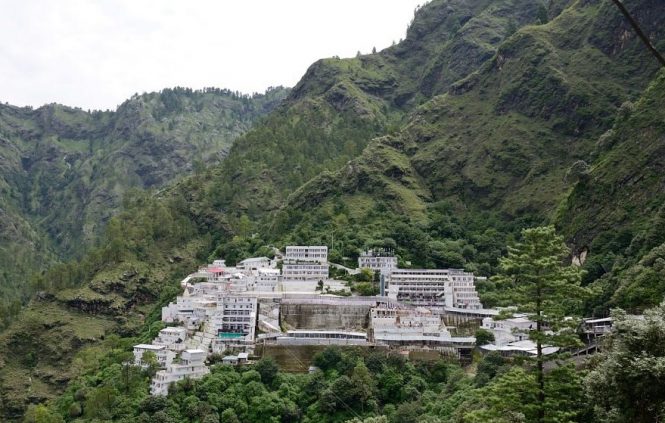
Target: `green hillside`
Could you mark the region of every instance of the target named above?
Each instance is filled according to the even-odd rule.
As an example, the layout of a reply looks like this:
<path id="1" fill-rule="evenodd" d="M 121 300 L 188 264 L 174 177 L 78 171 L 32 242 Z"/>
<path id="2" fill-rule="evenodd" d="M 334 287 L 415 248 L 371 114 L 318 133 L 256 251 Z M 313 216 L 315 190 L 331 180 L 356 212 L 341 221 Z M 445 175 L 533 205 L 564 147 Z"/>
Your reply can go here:
<path id="1" fill-rule="evenodd" d="M 114 112 L 88 112 L 54 104 L 35 109 L 0 105 L 0 212 L 3 218 L 0 227 L 0 307 L 16 308 L 20 300 L 30 294 L 28 282 L 31 273 L 42 270 L 55 261 L 80 255 L 97 241 L 108 220 L 122 205 L 123 197 L 133 189 L 155 189 L 165 186 L 177 178 L 222 160 L 235 138 L 246 131 L 254 122 L 274 109 L 289 91 L 277 88 L 253 97 L 241 96 L 225 90 L 209 89 L 204 91 L 176 88 L 155 93 L 136 95 L 124 103 Z"/>
<path id="2" fill-rule="evenodd" d="M 452 85 L 449 90 L 416 108 L 400 131 L 373 140 L 360 156 L 335 172 L 325 173 L 310 181 L 294 193 L 273 222 L 273 241 L 287 240 L 297 242 L 325 233 L 319 240 L 325 242 L 334 230 L 342 256 L 354 256 L 363 243 L 397 242 L 403 256 L 420 265 L 461 266 L 488 274 L 497 255 L 496 245 L 504 245 L 506 236 L 523 226 L 551 221 L 560 203 L 576 181 L 570 174 L 580 160 L 591 160 L 598 137 L 612 126 L 615 115 L 624 101 L 633 100 L 655 74 L 657 64 L 634 36 L 630 40 L 616 39 L 617 27 L 628 30 L 613 6 L 605 2 L 575 3 L 547 24 L 525 27 L 502 44 L 494 57 L 469 76 Z M 635 10 L 641 21 L 650 22 L 649 30 L 665 39 L 660 25 L 655 21 L 654 2 L 642 2 Z M 597 198 L 595 204 L 603 208 L 607 203 Z"/>
<path id="3" fill-rule="evenodd" d="M 204 261 L 214 249 L 226 251 L 229 259 L 259 248 L 265 236 L 235 239 L 233 235 L 259 230 L 271 210 L 276 210 L 294 189 L 323 171 L 336 169 L 360 153 L 374 136 L 397 129 L 408 112 L 427 99 L 428 95 L 447 88 L 450 81 L 467 74 L 490 57 L 511 29 L 537 22 L 543 5 L 529 1 L 477 2 L 439 0 L 418 10 L 404 42 L 378 53 L 350 59 L 324 59 L 314 64 L 280 107 L 253 129 L 235 142 L 222 166 L 212 167 L 194 177 L 184 180 L 150 200 L 139 195 L 126 203 L 127 210 L 110 228 L 100 247 L 84 257 L 81 262 L 56 266 L 44 275 L 31 281 L 33 289 L 59 293 L 55 295 L 44 294 L 35 299 L 3 337 L 5 364 L 1 371 L 5 383 L 0 389 L 7 416 L 22 412 L 28 397 L 47 398 L 62 390 L 64 384 L 53 379 L 55 374 L 63 381 L 76 375 L 77 369 L 69 366 L 81 347 L 98 343 L 102 333 L 135 334 L 146 316 L 132 296 L 147 281 L 154 281 L 157 290 L 147 297 L 146 308 L 165 292 L 174 295 L 172 288 L 183 271 L 195 267 L 193 260 Z M 51 334 L 33 330 L 41 325 L 53 328 L 53 315 L 58 315 L 58 336 L 63 338 L 56 361 L 49 350 L 35 351 L 35 358 L 29 365 L 20 358 L 7 355 L 9 351 L 20 346 L 20 334 L 29 332 L 32 345 L 52 343 Z M 77 315 L 100 322 L 97 336 L 79 337 Z M 434 66 L 444 56 L 457 63 L 468 62 L 468 66 Z M 123 279 L 124 273 L 135 274 L 136 267 L 151 274 Z M 127 286 L 117 293 L 109 292 L 105 284 Z M 56 308 L 53 314 L 40 313 L 43 308 Z M 179 223 L 164 228 L 164 219 Z M 23 384 L 31 377 L 35 384 L 28 388 Z M 242 220 L 250 215 L 249 228 Z"/>
<path id="4" fill-rule="evenodd" d="M 452 82 L 467 75 L 491 58 L 499 44 L 510 34 L 507 29 L 537 22 L 542 3 L 516 0 L 498 2 L 447 0 L 431 2 L 417 11 L 404 41 L 379 53 L 348 59 L 333 58 L 320 60 L 312 65 L 287 98 L 286 105 L 235 143 L 230 153 L 231 159 L 218 171 L 216 187 L 216 205 L 232 213 L 246 213 L 254 219 L 280 207 L 288 194 L 323 171 L 336 169 L 358 155 L 372 138 L 399 127 L 409 112 L 436 93 L 447 90 Z"/>
<path id="5" fill-rule="evenodd" d="M 635 311 L 660 304 L 665 293 L 663 258 L 665 251 L 665 187 L 663 178 L 665 146 L 665 75 L 662 71 L 640 100 L 634 103 L 625 103 L 621 108 L 614 126 L 598 138 L 593 155 L 594 159 L 589 165 L 579 166 L 581 170 L 574 175 L 577 182 L 559 211 L 558 223 L 567 233 L 578 252 L 588 257 L 585 266 L 588 280 L 600 279 L 594 284 L 603 291 L 594 305 L 601 310 L 616 306 Z"/>
<path id="6" fill-rule="evenodd" d="M 209 166 L 161 191 L 128 195 L 122 212 L 109 220 L 104 237 L 78 261 L 55 266 L 30 282 L 39 293 L 0 337 L 0 417 L 7 419 L 19 418 L 29 404 L 56 398 L 67 390 L 58 404 L 70 404 L 84 386 L 101 395 L 121 393 L 100 375 L 116 373 L 131 344 L 149 339 L 159 327 L 159 307 L 177 294 L 179 278 L 210 258 L 222 256 L 231 263 L 250 254 L 264 253 L 268 244 L 281 246 L 291 242 L 330 245 L 332 260 L 352 260 L 367 245 L 396 246 L 401 259 L 417 266 L 452 266 L 491 275 L 503 249 L 521 227 L 556 221 L 576 247 L 592 246 L 586 266 L 594 260 L 594 239 L 618 223 L 603 190 L 612 185 L 612 157 L 626 159 L 622 145 L 632 141 L 635 129 L 644 132 L 644 149 L 634 162 L 620 162 L 630 176 L 637 166 L 653 164 L 653 178 L 634 179 L 642 193 L 618 194 L 644 200 L 631 230 L 646 229 L 660 204 L 650 193 L 658 191 L 658 145 L 662 116 L 651 109 L 662 97 L 662 74 L 640 100 L 640 95 L 657 75 L 657 66 L 609 1 L 475 1 L 435 0 L 418 10 L 403 42 L 376 54 L 347 59 L 330 58 L 315 62 L 281 105 L 236 141 L 222 164 Z M 655 238 L 633 255 L 633 266 L 606 283 L 598 282 L 600 294 L 589 307 L 603 311 L 618 285 L 630 290 L 634 271 L 648 280 L 662 268 L 659 250 L 647 251 L 662 242 Z M 657 0 L 625 1 L 660 48 L 665 44 L 665 4 Z M 138 404 L 125 395 L 124 408 L 101 402 L 103 412 L 136 417 Z M 453 397 L 445 408 L 428 411 L 450 417 L 465 398 Z M 30 233 L 31 222 L 19 220 L 7 230 L 26 231 L 37 244 L 41 232 Z M 492 285 L 480 286 L 486 306 L 492 304 Z M 20 217 L 20 206 L 4 211 Z M 584 200 L 596 196 L 590 207 Z M 604 250 L 615 254 L 619 247 Z"/>

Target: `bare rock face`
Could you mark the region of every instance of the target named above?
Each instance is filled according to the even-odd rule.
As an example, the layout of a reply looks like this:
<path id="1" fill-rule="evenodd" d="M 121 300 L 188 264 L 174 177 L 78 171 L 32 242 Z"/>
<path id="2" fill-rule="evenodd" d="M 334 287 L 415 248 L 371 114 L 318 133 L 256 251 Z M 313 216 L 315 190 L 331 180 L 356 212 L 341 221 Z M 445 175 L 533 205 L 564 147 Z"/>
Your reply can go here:
<path id="1" fill-rule="evenodd" d="M 588 248 L 584 247 L 577 254 L 573 255 L 572 260 L 572 264 L 579 267 L 585 264 L 587 258 L 588 252 Z"/>

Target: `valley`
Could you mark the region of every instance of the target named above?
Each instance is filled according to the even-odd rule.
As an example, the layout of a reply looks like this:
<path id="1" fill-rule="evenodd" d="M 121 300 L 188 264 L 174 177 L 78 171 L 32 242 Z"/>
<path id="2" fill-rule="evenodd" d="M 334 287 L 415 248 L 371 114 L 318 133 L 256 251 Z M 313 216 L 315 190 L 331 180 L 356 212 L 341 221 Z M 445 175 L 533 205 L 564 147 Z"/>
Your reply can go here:
<path id="1" fill-rule="evenodd" d="M 662 359 L 660 322 L 663 318 L 665 229 L 664 220 L 665 73 L 611 1 L 434 0 L 418 8 L 403 40 L 384 50 L 351 58 L 330 57 L 314 62 L 293 89 L 277 88 L 250 97 L 224 90 L 171 89 L 131 97 L 114 112 L 87 112 L 54 104 L 34 110 L 0 105 L 0 284 L 6 326 L 0 334 L 0 419 L 35 421 L 38 413 L 56 421 L 278 421 L 380 423 L 410 421 L 442 422 L 539 421 L 653 421 L 665 399 L 661 391 L 631 384 L 634 376 L 662 386 L 651 365 L 612 367 L 613 357 L 631 357 L 641 350 L 649 364 Z M 369 251 L 390 251 L 391 262 L 404 273 L 460 272 L 472 279 L 473 324 L 452 311 L 431 314 L 437 300 L 408 299 L 363 271 L 359 261 Z M 540 371 L 552 335 L 562 342 L 561 352 L 573 354 L 589 331 L 581 319 L 612 321 L 611 341 L 582 370 L 563 364 Z M 538 256 L 511 256 L 526 244 L 550 259 L 547 309 L 534 312 L 535 302 L 511 281 L 528 279 Z M 659 51 L 665 51 L 665 4 L 657 0 L 625 0 L 626 5 Z M 327 259 L 302 280 L 283 284 L 296 271 L 280 252 L 296 246 L 325 247 Z M 246 298 L 255 318 L 242 328 L 224 329 L 223 316 L 228 299 Z M 387 341 L 403 320 L 438 332 L 439 338 L 397 345 Z M 250 334 L 252 343 L 268 345 L 289 370 L 317 367 L 312 373 L 293 373 L 233 337 L 219 333 Z M 504 343 L 475 342 L 511 325 L 519 329 L 526 320 L 531 326 L 525 338 Z M 170 366 L 181 366 L 194 362 L 195 376 L 167 386 Z M 187 358 L 168 338 L 179 324 L 187 330 Z M 269 260 L 264 270 L 244 268 L 250 258 Z M 513 345 L 522 355 L 501 350 L 510 342 L 538 342 Z M 602 383 L 614 386 L 610 401 L 604 401 Z M 456 337 L 462 339 L 463 352 L 451 348 Z M 450 299 L 450 285 L 435 292 Z M 513 316 L 498 315 L 512 305 Z M 563 316 L 580 324 L 568 328 Z M 304 347 L 290 354 L 289 344 Z"/>

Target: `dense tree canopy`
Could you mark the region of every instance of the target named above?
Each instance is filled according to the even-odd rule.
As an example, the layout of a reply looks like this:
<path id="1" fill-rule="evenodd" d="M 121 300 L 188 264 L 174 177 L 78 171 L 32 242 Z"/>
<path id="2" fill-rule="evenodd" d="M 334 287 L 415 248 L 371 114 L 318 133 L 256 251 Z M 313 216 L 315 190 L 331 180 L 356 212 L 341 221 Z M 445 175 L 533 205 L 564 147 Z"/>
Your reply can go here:
<path id="1" fill-rule="evenodd" d="M 639 423 L 656 422 L 665 420 L 665 302 L 659 306 L 646 311 L 643 318 L 629 315 L 617 308 L 613 313 L 615 331 L 609 338 L 605 352 L 601 354 L 596 365 L 586 378 L 587 390 L 597 415 L 604 422 L 623 422 L 627 421 Z"/>

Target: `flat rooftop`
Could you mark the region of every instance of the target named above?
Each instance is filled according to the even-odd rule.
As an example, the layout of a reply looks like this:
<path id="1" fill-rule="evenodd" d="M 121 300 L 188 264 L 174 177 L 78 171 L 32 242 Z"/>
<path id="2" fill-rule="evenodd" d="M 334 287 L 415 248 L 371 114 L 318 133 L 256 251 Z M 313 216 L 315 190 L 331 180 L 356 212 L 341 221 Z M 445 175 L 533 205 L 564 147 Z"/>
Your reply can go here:
<path id="1" fill-rule="evenodd" d="M 162 345 L 143 344 L 139 344 L 132 347 L 135 349 L 155 350 L 161 350 L 166 348 L 166 347 Z"/>

